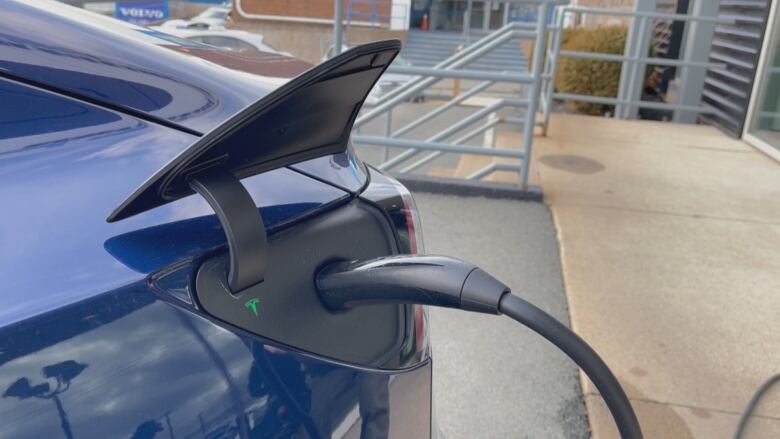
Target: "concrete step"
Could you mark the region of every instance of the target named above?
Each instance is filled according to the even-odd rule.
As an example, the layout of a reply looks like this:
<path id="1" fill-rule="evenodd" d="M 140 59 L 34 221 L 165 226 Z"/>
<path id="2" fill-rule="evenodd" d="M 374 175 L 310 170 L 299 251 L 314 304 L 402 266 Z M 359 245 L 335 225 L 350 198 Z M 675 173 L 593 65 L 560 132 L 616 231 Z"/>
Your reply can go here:
<path id="1" fill-rule="evenodd" d="M 427 67 L 435 65 L 454 54 L 465 41 L 461 33 L 453 32 L 446 32 L 434 31 L 428 32 L 410 31 L 407 43 L 402 52 L 402 56 L 413 65 Z M 486 54 L 481 58 L 469 65 L 468 69 L 498 71 L 527 71 L 528 61 L 520 46 L 514 41 L 501 46 Z M 471 43 L 475 42 L 479 38 L 472 38 Z"/>
<path id="2" fill-rule="evenodd" d="M 428 31 L 410 30 L 409 35 L 410 38 L 430 40 L 443 40 L 447 41 L 458 40 L 463 41 L 465 40 L 462 33 L 458 32 L 436 31 Z"/>

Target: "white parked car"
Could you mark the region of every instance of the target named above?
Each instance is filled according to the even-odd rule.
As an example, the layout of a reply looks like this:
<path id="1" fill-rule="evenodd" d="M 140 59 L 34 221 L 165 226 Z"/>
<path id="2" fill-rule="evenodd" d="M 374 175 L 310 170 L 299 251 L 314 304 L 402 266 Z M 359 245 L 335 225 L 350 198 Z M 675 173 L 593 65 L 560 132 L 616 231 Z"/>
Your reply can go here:
<path id="1" fill-rule="evenodd" d="M 210 7 L 200 14 L 189 19 L 173 19 L 162 23 L 161 27 L 166 28 L 200 29 L 223 28 L 230 18 L 231 7 L 215 6 L 217 7 Z"/>
<path id="2" fill-rule="evenodd" d="M 236 52 L 245 51 L 257 51 L 274 53 L 291 56 L 289 53 L 281 52 L 264 42 L 262 35 L 257 34 L 245 31 L 229 29 L 204 29 L 182 28 L 172 28 L 161 26 L 151 27 L 151 28 L 163 32 L 185 39 Z"/>

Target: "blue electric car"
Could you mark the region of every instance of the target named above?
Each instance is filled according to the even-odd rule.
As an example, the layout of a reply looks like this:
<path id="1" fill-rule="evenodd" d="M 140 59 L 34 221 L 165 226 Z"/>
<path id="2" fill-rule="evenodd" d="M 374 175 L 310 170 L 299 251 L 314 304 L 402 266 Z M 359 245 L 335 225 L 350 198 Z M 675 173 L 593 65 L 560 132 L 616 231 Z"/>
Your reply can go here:
<path id="1" fill-rule="evenodd" d="M 432 414 L 431 365 L 424 304 L 507 316 L 537 332 L 570 356 L 594 382 L 611 412 L 623 439 L 642 439 L 642 432 L 627 396 L 607 366 L 585 342 L 558 321 L 510 291 L 506 285 L 470 263 L 443 256 L 424 255 L 417 209 L 409 192 L 395 180 L 361 163 L 350 148 L 350 130 L 369 92 L 400 51 L 400 41 L 381 41 L 355 47 L 314 67 L 279 54 L 225 52 L 56 3 L 0 1 L 0 416 L 0 438 L 425 438 L 439 435 Z"/>
<path id="2" fill-rule="evenodd" d="M 385 304 L 336 313 L 325 310 L 315 292 L 314 273 L 328 262 L 418 252 L 422 245 L 416 208 L 405 187 L 359 162 L 348 144 L 350 128 L 367 93 L 401 47 L 395 40 L 361 46 L 316 67 L 276 54 L 237 55 L 52 2 L 0 1 L 0 322 L 0 438 L 236 438 L 429 437 L 432 431 L 431 370 L 424 309 L 419 305 Z"/>

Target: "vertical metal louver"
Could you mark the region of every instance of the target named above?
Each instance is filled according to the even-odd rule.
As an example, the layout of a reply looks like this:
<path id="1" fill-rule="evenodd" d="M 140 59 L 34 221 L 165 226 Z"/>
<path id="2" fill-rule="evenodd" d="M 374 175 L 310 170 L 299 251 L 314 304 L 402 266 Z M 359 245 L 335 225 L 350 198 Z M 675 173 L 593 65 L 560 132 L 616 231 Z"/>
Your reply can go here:
<path id="1" fill-rule="evenodd" d="M 756 71 L 771 0 L 720 0 L 719 17 L 734 21 L 734 24 L 720 24 L 716 26 L 711 49 L 710 61 L 725 64 L 726 68 L 712 69 L 708 70 L 702 95 L 702 105 L 711 109 L 714 113 L 700 116 L 701 122 L 719 127 L 724 131 L 736 137 L 741 135 Z"/>

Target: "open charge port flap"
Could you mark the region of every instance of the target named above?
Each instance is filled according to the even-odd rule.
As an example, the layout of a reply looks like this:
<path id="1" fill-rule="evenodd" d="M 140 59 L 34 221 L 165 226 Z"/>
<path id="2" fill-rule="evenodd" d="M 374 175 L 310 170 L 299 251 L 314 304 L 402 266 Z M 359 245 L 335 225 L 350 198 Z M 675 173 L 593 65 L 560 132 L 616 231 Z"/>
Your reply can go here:
<path id="1" fill-rule="evenodd" d="M 343 313 L 334 314 L 325 309 L 316 292 L 314 281 L 316 271 L 328 262 L 339 260 L 363 260 L 395 253 L 394 238 L 384 218 L 373 208 L 359 201 L 355 201 L 329 212 L 270 236 L 267 244 L 266 275 L 264 281 L 233 294 L 227 286 L 228 254 L 222 254 L 205 261 L 198 270 L 195 288 L 196 298 L 205 311 L 218 319 L 252 333 L 314 354 L 361 365 L 380 366 L 398 356 L 405 337 L 405 319 L 406 307 L 401 305 L 384 305 L 363 307 Z"/>

